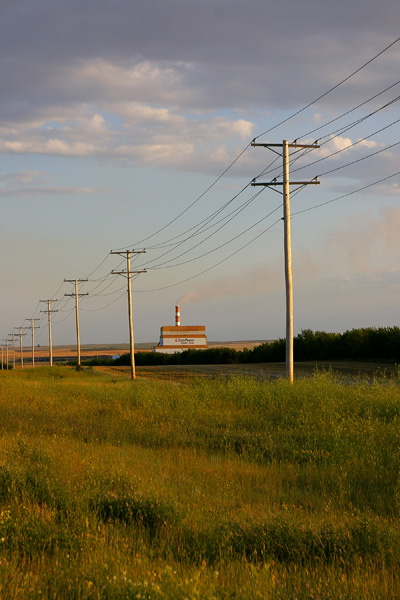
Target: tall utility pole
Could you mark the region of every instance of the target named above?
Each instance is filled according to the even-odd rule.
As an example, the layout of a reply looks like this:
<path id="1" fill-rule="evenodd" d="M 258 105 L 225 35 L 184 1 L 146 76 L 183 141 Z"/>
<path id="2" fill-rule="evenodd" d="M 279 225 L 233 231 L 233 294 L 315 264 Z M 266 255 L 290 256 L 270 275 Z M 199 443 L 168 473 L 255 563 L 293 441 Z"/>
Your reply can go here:
<path id="1" fill-rule="evenodd" d="M 251 146 L 260 146 L 270 149 L 283 158 L 283 179 L 280 183 L 275 179 L 268 183 L 261 183 L 253 181 L 251 185 L 268 187 L 283 186 L 283 209 L 284 231 L 285 271 L 286 295 L 286 375 L 290 382 L 293 383 L 294 372 L 293 361 L 293 293 L 292 276 L 291 253 L 290 203 L 290 185 L 295 185 L 300 188 L 306 185 L 315 184 L 319 184 L 318 178 L 308 181 L 290 181 L 289 172 L 289 148 L 302 149 L 316 149 L 321 147 L 316 143 L 310 145 L 306 144 L 290 143 L 286 139 L 280 144 L 265 144 L 252 142 Z M 281 153 L 271 148 L 282 148 Z"/>
<path id="2" fill-rule="evenodd" d="M 70 280 L 64 279 L 64 282 L 75 283 L 75 293 L 71 294 L 63 294 L 66 296 L 75 297 L 76 305 L 76 323 L 77 345 L 77 360 L 79 367 L 81 363 L 80 342 L 79 319 L 79 315 L 78 300 L 79 296 L 85 296 L 89 295 L 88 293 L 80 294 L 78 292 L 78 282 L 87 282 L 89 279 L 80 279 Z"/>
<path id="3" fill-rule="evenodd" d="M 8 363 L 9 359 L 8 346 L 9 341 L 8 338 L 2 340 L 6 342 L 6 369 L 7 371 L 9 367 Z"/>
<path id="4" fill-rule="evenodd" d="M 24 367 L 23 357 L 23 353 L 22 338 L 25 334 L 22 333 L 22 327 L 15 327 L 15 329 L 19 329 L 20 345 L 20 359 L 21 369 L 25 368 Z"/>
<path id="5" fill-rule="evenodd" d="M 49 360 L 50 366 L 53 366 L 52 340 L 51 319 L 51 314 L 54 312 L 58 312 L 58 310 L 51 310 L 50 308 L 51 302 L 56 302 L 59 300 L 49 299 L 47 300 L 40 300 L 40 302 L 48 303 L 47 304 L 47 310 L 42 311 L 40 312 L 47 313 L 48 315 L 49 339 Z"/>
<path id="6" fill-rule="evenodd" d="M 1 370 L 3 370 L 4 366 L 4 348 L 2 344 L 1 349 Z"/>
<path id="7" fill-rule="evenodd" d="M 30 318 L 32 319 L 27 318 L 26 320 L 31 320 L 31 326 L 28 326 L 23 329 L 31 329 L 32 335 L 32 365 L 33 369 L 35 366 L 35 362 L 34 345 L 34 334 L 35 328 L 41 328 L 37 326 L 35 326 L 34 322 L 41 320 L 38 318 Z"/>
<path id="8" fill-rule="evenodd" d="M 126 256 L 127 264 L 126 271 L 112 271 L 112 274 L 122 275 L 127 277 L 128 285 L 127 292 L 128 290 L 128 303 L 129 319 L 130 341 L 130 352 L 131 374 L 131 380 L 136 378 L 135 368 L 134 349 L 134 335 L 133 330 L 132 307 L 131 280 L 131 276 L 134 274 L 146 273 L 146 270 L 134 271 L 131 270 L 130 259 L 132 254 L 141 254 L 147 252 L 144 250 L 139 251 L 131 250 L 124 251 L 111 251 L 110 254 L 117 254 L 121 256 Z"/>

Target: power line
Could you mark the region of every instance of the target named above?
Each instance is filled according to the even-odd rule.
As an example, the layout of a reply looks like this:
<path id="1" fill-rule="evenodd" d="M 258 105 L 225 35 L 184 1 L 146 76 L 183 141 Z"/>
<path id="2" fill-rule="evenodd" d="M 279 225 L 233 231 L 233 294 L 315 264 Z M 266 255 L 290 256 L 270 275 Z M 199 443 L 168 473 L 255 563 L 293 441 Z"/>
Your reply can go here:
<path id="1" fill-rule="evenodd" d="M 231 243 L 258 225 L 270 216 L 276 212 L 277 208 L 275 209 L 260 219 L 255 223 L 244 230 L 232 238 L 216 247 L 200 255 L 182 262 L 175 264 L 167 266 L 169 267 L 161 266 L 152 267 L 151 270 L 155 270 L 175 267 L 190 263 L 200 259 L 222 248 Z M 256 195 L 259 195 L 263 189 Z M 166 263 L 161 263 L 162 266 Z M 179 257 L 174 258 L 180 258 Z"/>
<path id="2" fill-rule="evenodd" d="M 196 197 L 194 201 L 174 218 L 165 225 L 150 235 L 138 241 L 135 245 L 141 245 L 145 242 L 159 234 L 176 221 L 188 211 L 212 189 L 233 166 L 243 155 L 255 140 L 267 134 L 297 116 L 342 85 L 353 77 L 381 56 L 397 43 L 400 41 L 400 36 L 350 74 L 328 90 L 288 117 L 272 127 L 257 136 L 250 142 L 246 146 L 213 182 L 206 189 L 206 190 Z M 134 245 L 135 244 L 127 244 L 126 246 Z"/>
<path id="3" fill-rule="evenodd" d="M 265 131 L 257 136 L 253 141 L 269 133 L 277 128 L 300 114 L 325 97 L 339 87 L 349 80 L 374 61 L 382 55 L 397 43 L 400 41 L 400 36 L 386 47 L 349 75 L 324 93 L 309 103 L 308 104 L 274 126 Z"/>
<path id="4" fill-rule="evenodd" d="M 146 241 L 154 237 L 160 233 L 176 221 L 187 212 L 199 201 L 212 189 L 242 156 L 250 146 L 251 142 L 249 142 L 246 147 L 245 147 L 219 176 L 207 187 L 205 191 L 200 194 L 190 205 L 169 222 L 154 233 L 149 236 L 138 241 L 135 245 L 142 245 Z"/>
<path id="5" fill-rule="evenodd" d="M 327 171 L 318 175 L 318 177 L 320 177 L 337 171 L 342 169 L 353 165 L 363 161 L 379 154 L 399 145 L 400 141 L 398 141 L 394 143 L 381 149 L 370 154 L 350 162 Z"/>
<path id="6" fill-rule="evenodd" d="M 94 309 L 87 309 L 81 308 L 82 311 L 87 312 L 94 312 L 101 311 L 105 309 L 115 303 L 126 294 L 125 286 L 124 285 L 124 290 L 122 294 L 117 298 L 113 300 L 105 306 Z"/>
<path id="7" fill-rule="evenodd" d="M 310 135 L 318 131 L 339 120 L 370 102 L 389 90 L 396 86 L 400 83 L 400 79 L 393 84 L 366 100 L 354 107 L 350 109 L 338 116 L 306 133 L 298 137 L 298 139 L 305 138 Z"/>
<path id="8" fill-rule="evenodd" d="M 400 36 L 382 50 L 345 78 L 302 108 L 295 112 L 290 116 L 283 120 L 264 132 L 258 135 L 255 139 L 257 139 L 287 122 L 304 111 L 308 108 L 322 99 L 349 80 L 395 45 L 400 40 Z M 246 152 L 250 145 L 249 143 L 237 156 L 219 176 L 215 179 L 211 185 L 207 187 L 205 191 L 197 197 L 194 201 L 172 220 L 148 237 L 143 239 L 142 242 L 154 237 L 171 225 L 191 208 L 213 188 L 241 157 Z M 309 134 L 328 125 L 353 111 L 387 91 L 399 83 L 400 82 L 396 82 L 371 98 L 348 111 L 339 117 L 330 121 L 311 131 Z M 385 148 L 371 154 L 361 159 L 359 159 L 348 164 L 326 172 L 322 175 L 327 174 L 353 164 L 374 156 L 397 145 L 400 141 Z M 105 262 L 108 257 L 108 254 L 89 275 L 89 276 L 96 272 Z M 109 278 L 110 274 L 108 273 L 99 283 L 94 289 L 98 289 Z M 210 217 L 207 217 L 206 221 L 201 221 L 200 226 L 204 223 L 209 224 L 215 216 L 211 215 Z M 202 229 L 207 230 L 205 224 L 201 229 L 195 233 L 190 237 L 194 237 L 201 234 Z M 220 212 L 225 209 L 223 207 L 214 213 L 214 215 L 220 214 Z M 52 295 L 53 297 L 57 295 L 63 284 L 61 284 L 56 293 Z M 376 184 L 371 184 L 362 188 L 359 191 Z M 360 124 L 366 117 L 354 123 Z M 39 302 L 35 310 L 35 315 L 40 304 Z M 190 229 L 199 228 L 199 224 Z M 345 128 L 339 129 L 343 134 Z M 387 179 L 385 178 L 378 181 L 381 182 Z M 223 220 L 221 219 L 218 223 L 212 226 L 213 227 Z M 175 238 L 186 234 L 180 234 L 180 236 L 175 236 Z M 40 320 L 44 319 L 43 315 Z M 223 218 L 228 219 L 228 216 Z M 332 202 L 330 200 L 326 203 Z M 355 124 L 351 125 L 355 127 Z M 265 175 L 265 169 L 263 173 Z M 183 243 L 188 240 L 184 240 Z M 228 205 L 230 202 L 225 205 Z M 175 257 L 175 259 L 179 257 Z"/>
<path id="9" fill-rule="evenodd" d="M 321 207 L 332 203 L 350 196 L 384 182 L 396 176 L 400 175 L 400 171 L 397 172 L 357 189 L 342 195 L 338 197 L 318 204 L 311 207 L 306 208 L 293 213 L 292 212 L 292 217 L 307 212 L 314 210 Z"/>
<path id="10" fill-rule="evenodd" d="M 387 129 L 400 122 L 400 117 L 398 119 L 366 136 L 355 141 L 345 147 L 338 150 L 332 153 L 327 156 L 319 158 L 312 162 L 297 168 L 292 171 L 295 172 L 299 171 L 314 165 L 328 159 L 354 147 Z M 327 173 L 323 173 L 318 176 L 324 175 Z M 391 145 L 386 148 L 392 147 Z M 326 143 L 332 140 L 328 140 Z M 354 163 L 348 163 L 349 165 Z M 375 155 L 373 153 L 371 156 Z M 397 98 L 400 99 L 400 96 Z"/>
<path id="11" fill-rule="evenodd" d="M 136 293 L 144 293 L 151 292 L 160 291 L 174 287 L 182 284 L 192 280 L 200 276 L 222 264 L 234 256 L 253 243 L 263 235 L 271 229 L 278 223 L 283 219 L 279 218 L 271 225 L 238 249 L 220 261 L 216 263 L 204 270 L 192 276 L 185 279 L 166 286 L 162 286 L 162 287 L 144 290 L 135 290 Z M 277 210 L 281 207 L 279 206 L 276 210 Z"/>
<path id="12" fill-rule="evenodd" d="M 320 139 L 330 138 L 323 142 L 320 141 L 320 146 L 326 145 L 338 136 L 343 134 L 367 119 L 396 102 L 400 100 L 400 96 L 397 97 L 365 116 L 335 131 L 325 135 Z M 341 153 L 365 141 L 373 136 L 378 134 L 392 126 L 398 123 L 400 119 L 396 119 L 396 120 L 385 126 L 362 138 L 361 138 L 345 147 L 338 150 L 328 155 L 315 160 L 312 162 L 291 170 L 294 172 L 307 168 Z M 303 157 L 299 156 L 290 162 L 291 167 L 295 161 Z M 264 171 L 264 175 L 269 173 L 271 171 Z"/>
<path id="13" fill-rule="evenodd" d="M 203 233 L 211 228 L 216 227 L 219 223 L 223 222 L 223 224 L 217 229 L 201 240 L 193 246 L 180 254 L 163 262 L 157 264 L 148 268 L 153 269 L 158 269 L 163 267 L 161 266 L 171 262 L 189 253 L 215 235 L 230 222 L 246 209 L 258 196 L 261 192 L 257 192 L 244 203 L 225 217 L 213 225 L 206 229 Z M 146 267 L 158 259 L 154 259 L 145 264 Z M 160 259 L 164 258 L 168 252 L 158 258 Z M 191 236 L 188 240 L 193 238 Z"/>

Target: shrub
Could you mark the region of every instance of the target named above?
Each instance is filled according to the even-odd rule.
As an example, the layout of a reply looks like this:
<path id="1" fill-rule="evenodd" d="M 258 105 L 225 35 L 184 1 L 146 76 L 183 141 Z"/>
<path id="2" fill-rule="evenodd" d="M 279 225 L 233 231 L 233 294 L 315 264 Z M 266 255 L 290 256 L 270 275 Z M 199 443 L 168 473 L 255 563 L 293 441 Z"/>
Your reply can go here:
<path id="1" fill-rule="evenodd" d="M 122 496 L 118 496 L 114 494 L 108 494 L 90 501 L 91 508 L 103 522 L 119 522 L 128 525 L 134 523 L 148 529 L 153 536 L 161 527 L 175 525 L 179 519 L 176 509 L 172 504 L 152 497 L 149 498 L 131 495 Z"/>

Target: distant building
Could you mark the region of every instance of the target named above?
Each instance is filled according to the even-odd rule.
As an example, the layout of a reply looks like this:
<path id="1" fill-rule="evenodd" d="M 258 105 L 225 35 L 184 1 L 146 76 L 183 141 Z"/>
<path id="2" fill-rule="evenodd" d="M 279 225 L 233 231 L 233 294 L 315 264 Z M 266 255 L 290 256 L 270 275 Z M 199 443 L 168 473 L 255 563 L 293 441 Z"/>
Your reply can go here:
<path id="1" fill-rule="evenodd" d="M 180 326 L 180 307 L 176 306 L 175 326 L 162 326 L 160 332 L 160 340 L 157 346 L 153 348 L 153 352 L 159 352 L 171 354 L 174 353 L 189 349 L 207 349 L 207 339 L 205 330 L 205 326 L 196 325 L 194 326 Z"/>

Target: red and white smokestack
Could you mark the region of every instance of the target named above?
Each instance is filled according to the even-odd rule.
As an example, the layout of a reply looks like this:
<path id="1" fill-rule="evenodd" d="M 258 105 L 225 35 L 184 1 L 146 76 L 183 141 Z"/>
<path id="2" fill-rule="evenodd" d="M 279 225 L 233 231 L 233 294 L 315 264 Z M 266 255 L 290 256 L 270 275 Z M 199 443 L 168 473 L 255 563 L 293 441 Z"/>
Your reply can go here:
<path id="1" fill-rule="evenodd" d="M 178 304 L 175 308 L 175 325 L 179 327 L 180 325 L 180 307 Z"/>

